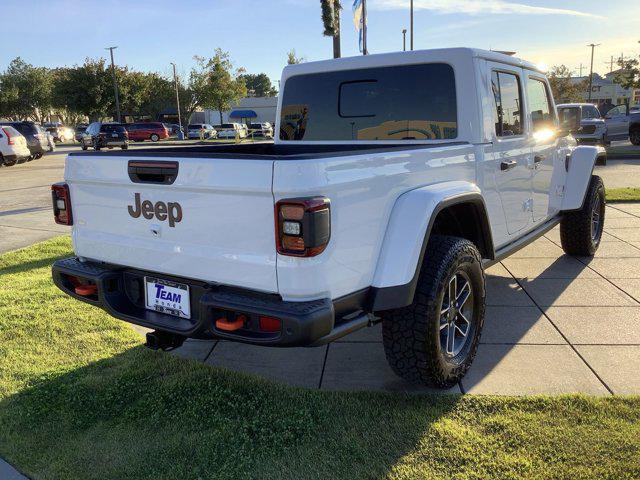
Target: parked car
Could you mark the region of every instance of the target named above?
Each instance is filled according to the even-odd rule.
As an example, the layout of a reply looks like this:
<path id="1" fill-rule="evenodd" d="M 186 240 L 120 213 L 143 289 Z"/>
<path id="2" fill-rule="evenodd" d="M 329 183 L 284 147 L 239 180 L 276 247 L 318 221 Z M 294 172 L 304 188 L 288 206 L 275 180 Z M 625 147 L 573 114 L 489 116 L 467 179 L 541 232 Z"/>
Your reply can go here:
<path id="1" fill-rule="evenodd" d="M 176 136 L 178 133 L 180 129 L 180 126 L 177 124 L 173 124 L 163 123 L 163 124 L 168 131 L 171 137 L 172 136 Z"/>
<path id="2" fill-rule="evenodd" d="M 215 127 L 218 131 L 218 138 L 227 138 L 225 139 L 234 138 L 246 138 L 247 133 L 243 127 L 238 123 L 223 123 Z"/>
<path id="3" fill-rule="evenodd" d="M 73 153 L 66 158 L 65 183 L 52 186 L 55 221 L 73 226 L 75 256 L 53 263 L 53 282 L 69 296 L 102 308 L 118 319 L 156 329 L 146 335 L 149 348 L 172 349 L 188 338 L 213 338 L 274 347 L 319 346 L 381 321 L 383 345 L 392 370 L 409 381 L 446 389 L 457 384 L 468 370 L 477 350 L 484 321 L 486 290 L 484 268 L 507 257 L 560 224 L 560 242 L 566 254 L 592 257 L 600 245 L 605 219 L 604 184 L 591 170 L 603 147 L 577 145 L 568 128 L 560 128 L 548 81 L 535 64 L 495 52 L 473 49 L 454 48 L 371 55 L 287 66 L 283 72 L 278 110 L 280 130 L 276 142 L 203 146 L 193 151 L 176 146 L 156 151 L 151 162 L 148 151 L 109 154 Z"/>
<path id="4" fill-rule="evenodd" d="M 574 138 L 581 144 L 597 144 L 604 145 L 606 142 L 607 126 L 599 111 L 593 104 L 587 103 L 573 103 L 569 104 L 563 104 L 557 105 L 558 114 L 561 123 L 566 122 L 579 124 L 579 128 L 573 133 Z"/>
<path id="5" fill-rule="evenodd" d="M 188 130 L 187 135 L 189 139 L 196 139 L 205 138 L 203 139 L 217 138 L 218 134 L 217 130 L 213 126 L 209 124 L 188 124 Z"/>
<path id="6" fill-rule="evenodd" d="M 255 138 L 273 138 L 273 128 L 270 123 L 267 122 L 263 123 L 251 123 L 249 127 L 250 127 L 250 131 L 249 135 Z"/>
<path id="7" fill-rule="evenodd" d="M 82 135 L 81 140 L 81 144 L 82 150 L 86 150 L 90 147 L 97 151 L 103 148 L 108 148 L 119 147 L 124 150 L 128 149 L 128 143 L 129 139 L 127 131 L 122 124 L 95 122 L 90 124 Z"/>
<path id="8" fill-rule="evenodd" d="M 636 104 L 636 105 L 630 107 L 629 113 L 632 114 L 640 113 L 640 104 Z"/>
<path id="9" fill-rule="evenodd" d="M 28 147 L 31 153 L 31 159 L 40 158 L 48 149 L 48 142 L 45 130 L 37 123 L 29 121 L 18 121 L 16 122 L 6 122 L 0 123 L 0 125 L 8 125 L 12 126 L 24 136 L 27 142 Z"/>
<path id="10" fill-rule="evenodd" d="M 162 122 L 141 122 L 139 123 L 133 123 L 124 125 L 129 135 L 129 140 L 140 142 L 146 140 L 150 140 L 154 142 L 165 139 L 169 137 L 169 132 Z"/>
<path id="11" fill-rule="evenodd" d="M 74 137 L 75 141 L 80 143 L 82 138 L 82 134 L 87 130 L 88 125 L 82 124 L 80 124 L 75 127 L 75 133 Z"/>
<path id="12" fill-rule="evenodd" d="M 49 124 L 45 124 L 44 128 L 48 132 L 52 134 L 54 141 L 62 143 L 66 142 L 68 140 L 73 140 L 75 136 L 75 132 L 69 127 L 60 124 L 56 125 Z"/>
<path id="13" fill-rule="evenodd" d="M 610 142 L 614 140 L 625 140 L 629 139 L 633 145 L 640 145 L 640 111 L 636 112 L 632 112 L 626 105 L 618 105 L 607 112 L 605 116 L 605 120 L 607 127 L 607 141 Z"/>
<path id="14" fill-rule="evenodd" d="M 27 141 L 23 135 L 13 127 L 9 125 L 0 126 L 0 166 L 3 165 L 10 166 L 27 161 L 32 156 L 27 144 Z"/>

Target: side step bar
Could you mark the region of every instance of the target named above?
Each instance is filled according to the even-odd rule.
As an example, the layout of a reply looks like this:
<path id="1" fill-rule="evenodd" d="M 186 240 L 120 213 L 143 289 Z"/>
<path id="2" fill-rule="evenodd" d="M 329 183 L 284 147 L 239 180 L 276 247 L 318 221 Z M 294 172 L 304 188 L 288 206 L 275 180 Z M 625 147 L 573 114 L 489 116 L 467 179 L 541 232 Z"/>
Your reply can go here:
<path id="1" fill-rule="evenodd" d="M 361 312 L 361 313 L 354 317 L 353 319 L 347 320 L 335 326 L 330 333 L 320 338 L 313 343 L 308 346 L 310 347 L 315 347 L 327 344 L 365 327 L 373 325 L 375 322 L 375 316 L 368 313 Z"/>

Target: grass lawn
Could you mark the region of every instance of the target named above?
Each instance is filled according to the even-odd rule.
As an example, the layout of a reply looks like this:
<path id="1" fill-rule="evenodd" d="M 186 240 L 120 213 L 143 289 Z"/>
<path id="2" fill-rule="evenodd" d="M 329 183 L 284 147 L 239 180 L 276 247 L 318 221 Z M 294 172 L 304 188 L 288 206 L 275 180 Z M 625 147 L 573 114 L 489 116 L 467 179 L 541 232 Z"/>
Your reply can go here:
<path id="1" fill-rule="evenodd" d="M 625 188 L 620 188 L 606 189 L 606 200 L 609 202 L 619 202 L 640 201 L 640 188 L 634 187 L 627 187 Z"/>
<path id="2" fill-rule="evenodd" d="M 589 398 L 580 396 L 515 398 L 319 392 L 288 387 L 144 349 L 140 338 L 127 326 L 96 309 L 63 296 L 50 282 L 50 265 L 54 260 L 71 254 L 69 240 L 60 238 L 0 256 L 0 455 L 34 479 L 143 479 L 278 478 L 293 479 L 422 478 L 461 479 L 515 478 L 538 479 L 634 479 L 640 477 L 640 398 Z"/>

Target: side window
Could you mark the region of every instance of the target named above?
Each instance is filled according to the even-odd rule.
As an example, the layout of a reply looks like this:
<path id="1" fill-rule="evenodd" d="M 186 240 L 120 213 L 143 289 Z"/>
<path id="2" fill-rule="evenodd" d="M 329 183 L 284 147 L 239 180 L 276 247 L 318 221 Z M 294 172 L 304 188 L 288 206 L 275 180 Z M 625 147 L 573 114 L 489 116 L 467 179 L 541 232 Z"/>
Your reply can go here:
<path id="1" fill-rule="evenodd" d="M 543 81 L 533 78 L 529 78 L 527 89 L 529 104 L 529 112 L 534 132 L 547 128 L 552 128 L 556 125 L 549 93 L 546 86 Z"/>
<path id="2" fill-rule="evenodd" d="M 520 135 L 523 133 L 523 129 L 520 109 L 522 96 L 520 83 L 517 75 L 511 73 L 499 72 L 492 72 L 492 90 L 494 98 L 494 108 L 493 112 L 496 135 L 500 137 L 504 137 Z"/>

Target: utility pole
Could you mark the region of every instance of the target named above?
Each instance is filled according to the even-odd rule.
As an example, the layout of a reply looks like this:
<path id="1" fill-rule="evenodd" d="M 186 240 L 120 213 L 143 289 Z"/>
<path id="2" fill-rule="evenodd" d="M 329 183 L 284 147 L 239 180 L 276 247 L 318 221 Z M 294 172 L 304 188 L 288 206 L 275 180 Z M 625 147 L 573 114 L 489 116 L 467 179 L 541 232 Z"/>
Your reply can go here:
<path id="1" fill-rule="evenodd" d="M 414 49 L 414 1 L 410 0 L 410 50 L 413 51 Z"/>
<path id="2" fill-rule="evenodd" d="M 610 74 L 613 70 L 614 61 L 614 57 L 613 54 L 610 58 L 610 62 L 606 62 L 604 63 L 609 64 L 610 68 Z"/>
<path id="3" fill-rule="evenodd" d="M 363 55 L 367 55 L 368 54 L 367 47 L 367 19 L 366 0 L 362 0 L 362 4 L 363 26 L 363 32 L 362 30 L 363 38 Z"/>
<path id="4" fill-rule="evenodd" d="M 403 51 L 406 51 L 406 36 L 407 30 L 405 29 L 402 30 L 403 38 Z"/>
<path id="5" fill-rule="evenodd" d="M 180 110 L 179 93 L 178 82 L 176 72 L 176 65 L 174 62 L 170 62 L 173 68 L 174 83 L 175 87 L 176 97 L 177 110 L 178 118 L 179 132 L 182 133 L 181 113 Z"/>
<path id="6" fill-rule="evenodd" d="M 575 68 L 579 68 L 579 76 L 582 77 L 583 69 L 583 64 L 581 63 L 580 62 L 580 66 Z"/>
<path id="7" fill-rule="evenodd" d="M 591 63 L 590 70 L 589 85 L 588 100 L 591 101 L 592 95 L 593 73 L 593 69 L 594 53 L 595 47 L 599 46 L 601 44 L 592 44 L 594 43 L 587 45 L 592 48 L 591 49 Z"/>
<path id="8" fill-rule="evenodd" d="M 116 108 L 117 119 L 118 123 L 121 123 L 121 117 L 119 99 L 119 95 L 117 79 L 115 71 L 114 59 L 113 50 L 119 47 L 116 46 L 104 48 L 110 51 L 111 63 L 112 74 L 113 78 L 115 98 Z"/>

